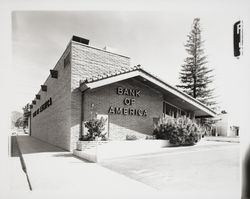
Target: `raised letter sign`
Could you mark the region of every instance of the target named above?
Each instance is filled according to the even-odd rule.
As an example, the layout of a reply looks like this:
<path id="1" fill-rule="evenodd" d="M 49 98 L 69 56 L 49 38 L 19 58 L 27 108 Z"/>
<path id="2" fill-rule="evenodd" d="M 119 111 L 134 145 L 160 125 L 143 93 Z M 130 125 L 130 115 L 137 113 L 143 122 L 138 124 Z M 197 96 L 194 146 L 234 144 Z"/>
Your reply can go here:
<path id="1" fill-rule="evenodd" d="M 115 112 L 114 113 L 114 108 L 111 106 L 109 109 L 108 113 L 114 114 Z"/>
<path id="2" fill-rule="evenodd" d="M 123 89 L 120 87 L 117 88 L 117 93 L 118 95 L 122 95 L 123 93 Z"/>

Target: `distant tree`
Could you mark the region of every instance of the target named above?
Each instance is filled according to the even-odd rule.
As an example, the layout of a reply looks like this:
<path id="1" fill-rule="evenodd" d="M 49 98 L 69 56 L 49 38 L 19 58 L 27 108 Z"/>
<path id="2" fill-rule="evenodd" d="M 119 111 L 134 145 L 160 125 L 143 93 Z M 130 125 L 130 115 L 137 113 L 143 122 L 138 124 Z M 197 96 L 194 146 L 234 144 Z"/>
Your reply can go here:
<path id="1" fill-rule="evenodd" d="M 11 114 L 11 127 L 12 129 L 17 126 L 15 126 L 17 120 L 24 115 L 20 112 L 16 111 L 12 111 Z"/>
<path id="2" fill-rule="evenodd" d="M 23 110 L 23 128 L 26 128 L 28 125 L 28 119 L 30 115 L 30 107 L 29 103 L 27 104 L 22 108 Z"/>
<path id="3" fill-rule="evenodd" d="M 210 88 L 210 85 L 213 81 L 213 77 L 212 73 L 213 69 L 209 69 L 207 65 L 207 58 L 204 54 L 203 43 L 205 42 L 201 38 L 200 18 L 194 18 L 193 23 L 191 31 L 187 36 L 188 37 L 187 42 L 184 46 L 186 51 L 188 55 L 184 61 L 184 63 L 181 67 L 181 70 L 179 78 L 181 83 L 176 86 L 189 95 L 190 95 L 211 108 L 215 108 L 216 103 L 214 100 L 213 89 Z"/>
<path id="4" fill-rule="evenodd" d="M 19 128 L 23 127 L 23 117 L 19 117 L 16 121 L 15 123 L 15 127 Z"/>

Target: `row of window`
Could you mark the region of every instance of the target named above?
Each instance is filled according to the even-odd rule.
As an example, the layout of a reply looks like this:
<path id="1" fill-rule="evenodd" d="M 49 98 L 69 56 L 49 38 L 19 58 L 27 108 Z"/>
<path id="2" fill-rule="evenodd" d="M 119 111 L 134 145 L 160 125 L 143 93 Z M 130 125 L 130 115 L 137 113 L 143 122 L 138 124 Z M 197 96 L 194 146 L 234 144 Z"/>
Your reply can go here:
<path id="1" fill-rule="evenodd" d="M 187 115 L 187 112 L 183 111 L 183 110 L 176 107 L 164 101 L 163 104 L 163 114 L 164 114 L 175 117 L 176 118 L 183 115 Z"/>
<path id="2" fill-rule="evenodd" d="M 68 65 L 70 64 L 70 53 L 68 53 L 64 59 L 64 68 Z M 50 70 L 51 79 L 52 78 L 56 78 L 57 80 L 58 76 L 58 70 Z M 32 100 L 32 104 L 30 106 L 31 110 L 33 107 L 33 105 L 36 105 L 36 99 L 40 100 L 41 99 L 41 95 L 39 94 L 37 94 L 35 100 Z M 41 90 L 47 92 L 47 85 L 41 85 Z"/>

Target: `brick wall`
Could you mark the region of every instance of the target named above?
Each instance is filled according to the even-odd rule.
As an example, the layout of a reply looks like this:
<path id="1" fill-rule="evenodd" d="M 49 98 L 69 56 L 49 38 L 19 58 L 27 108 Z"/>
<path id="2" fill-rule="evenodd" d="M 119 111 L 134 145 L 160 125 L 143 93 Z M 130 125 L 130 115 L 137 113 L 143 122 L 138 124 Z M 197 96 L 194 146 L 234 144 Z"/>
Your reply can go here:
<path id="1" fill-rule="evenodd" d="M 146 117 L 134 115 L 111 114 L 109 115 L 110 129 L 110 138 L 113 139 L 124 140 L 127 134 L 134 134 L 140 138 L 145 138 L 146 135 L 152 135 L 153 129 L 153 118 L 161 116 L 162 110 L 162 104 L 163 96 L 156 91 L 146 86 L 134 78 L 101 87 L 91 90 L 86 91 L 85 95 L 84 108 L 84 116 L 85 120 L 89 119 L 96 114 L 108 114 L 109 106 L 116 107 L 122 107 L 138 109 L 147 110 L 147 115 Z M 139 89 L 141 92 L 140 97 L 130 97 L 122 95 L 117 95 L 117 87 L 120 87 L 132 89 Z M 124 105 L 124 98 L 135 98 L 135 103 L 132 105 Z M 93 104 L 93 106 L 90 105 Z"/>
<path id="2" fill-rule="evenodd" d="M 41 90 L 37 93 L 41 95 L 41 100 L 36 100 L 37 104 L 33 106 L 31 118 L 31 135 L 42 140 L 70 151 L 70 131 L 71 123 L 70 119 L 71 107 L 70 100 L 71 102 L 71 74 L 71 69 L 70 65 L 64 68 L 64 59 L 66 55 L 70 52 L 71 46 L 69 44 L 62 56 L 59 60 L 54 69 L 54 70 L 58 70 L 58 79 L 51 78 L 50 75 L 47 79 L 44 84 L 47 85 L 47 92 L 41 91 Z M 32 115 L 44 102 L 51 97 L 52 99 L 52 105 L 34 117 Z"/>
<path id="3" fill-rule="evenodd" d="M 130 68 L 130 58 L 99 49 L 86 45 L 72 41 L 72 85 L 71 89 L 73 90 L 78 87 L 79 87 L 79 82 L 84 80 L 88 78 L 98 77 L 99 75 L 108 74 L 118 71 L 126 70 L 126 69 Z"/>
<path id="4" fill-rule="evenodd" d="M 71 93 L 72 91 L 71 100 L 71 150 L 75 148 L 77 141 L 79 137 L 81 118 L 81 91 L 77 88 L 79 88 L 79 82 L 88 79 L 86 78 L 94 77 L 112 72 L 124 70 L 130 67 L 130 58 L 109 52 L 99 49 L 86 45 L 72 41 L 72 56 L 71 60 L 72 64 L 71 79 Z"/>
<path id="5" fill-rule="evenodd" d="M 58 79 L 54 79 L 49 76 L 44 84 L 48 87 L 47 92 L 39 91 L 41 98 L 32 109 L 32 114 L 47 100 L 52 97 L 52 105 L 31 119 L 31 134 L 33 136 L 67 150 L 73 150 L 79 137 L 81 118 L 81 92 L 79 89 L 79 83 L 87 78 L 128 69 L 130 66 L 130 58 L 95 48 L 72 41 L 68 46 L 56 65 L 54 69 L 59 71 Z M 108 114 L 108 110 L 110 106 L 125 107 L 123 100 L 126 96 L 117 95 L 116 90 L 117 86 L 136 89 L 141 89 L 141 96 L 135 99 L 136 101 L 132 108 L 147 109 L 147 117 L 123 115 L 110 115 L 109 119 L 110 123 L 110 139 L 124 139 L 127 134 L 137 134 L 138 137 L 145 137 L 145 134 L 152 134 L 153 126 L 153 118 L 158 117 L 162 110 L 162 96 L 157 92 L 134 79 L 131 79 L 87 91 L 85 95 L 84 108 L 84 116 L 85 120 L 90 118 L 91 114 Z M 71 52 L 70 65 L 64 67 L 64 58 Z M 91 104 L 95 104 L 92 111 Z"/>
<path id="6" fill-rule="evenodd" d="M 62 56 L 59 60 L 54 69 L 59 71 L 59 75 L 58 79 L 54 79 L 49 76 L 43 85 L 47 85 L 47 93 L 40 90 L 37 94 L 41 94 L 41 100 L 36 100 L 37 104 L 32 108 L 32 114 L 47 100 L 51 97 L 52 99 L 52 105 L 42 112 L 31 118 L 31 134 L 35 137 L 52 144 L 68 150 L 72 150 L 75 148 L 75 144 L 79 137 L 81 118 L 81 92 L 79 89 L 79 82 L 96 75 L 101 75 L 104 73 L 108 73 L 122 70 L 130 67 L 130 59 L 127 57 L 119 55 L 102 50 L 86 45 L 72 41 L 71 41 Z M 64 68 L 64 59 L 68 54 L 70 52 L 70 65 Z"/>

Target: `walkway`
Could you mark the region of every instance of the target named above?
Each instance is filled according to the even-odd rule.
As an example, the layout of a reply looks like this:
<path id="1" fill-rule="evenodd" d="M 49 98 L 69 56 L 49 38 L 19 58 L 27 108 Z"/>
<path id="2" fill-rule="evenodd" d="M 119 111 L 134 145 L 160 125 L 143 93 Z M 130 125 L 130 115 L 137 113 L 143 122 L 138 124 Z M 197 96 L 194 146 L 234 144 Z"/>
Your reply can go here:
<path id="1" fill-rule="evenodd" d="M 91 163 L 77 158 L 71 153 L 59 148 L 34 138 L 26 135 L 17 136 L 17 140 L 25 162 L 27 171 L 33 190 L 30 194 L 22 198 L 36 198 L 34 194 L 40 198 L 82 198 L 90 196 L 96 198 L 157 198 L 178 198 L 183 193 L 183 198 L 210 198 L 213 193 L 192 191 L 187 194 L 182 187 L 175 184 L 169 185 L 164 185 L 165 190 L 158 191 L 152 187 L 152 183 L 157 183 L 164 179 L 164 177 L 168 177 L 167 183 L 173 183 L 169 179 L 172 171 L 178 173 L 184 169 L 177 169 L 175 166 L 171 167 L 176 161 L 176 165 L 188 164 L 190 160 L 187 155 L 190 154 L 202 154 L 198 160 L 206 160 L 205 154 L 209 151 L 216 149 L 214 154 L 218 152 L 217 150 L 226 149 L 235 144 L 209 141 L 210 142 L 202 142 L 192 148 L 182 147 L 162 149 L 156 153 L 140 155 L 135 157 L 130 157 L 113 160 L 102 164 Z M 19 179 L 12 186 L 13 190 L 20 190 L 24 189 L 28 190 L 28 184 L 26 180 L 24 183 L 25 175 L 20 168 L 14 171 L 19 175 Z M 188 159 L 183 163 L 178 162 L 180 158 L 169 160 L 162 157 L 174 157 L 176 153 Z M 132 167 L 136 164 L 136 169 L 132 169 L 132 174 L 139 175 L 141 182 L 135 180 L 139 180 L 131 176 L 131 169 L 126 167 Z M 197 163 L 203 167 L 214 166 L 206 162 L 202 161 Z M 158 171 L 158 170 L 164 167 L 167 174 Z M 147 170 L 148 166 L 154 170 L 153 174 Z M 124 173 L 120 171 L 118 167 L 126 168 Z M 171 192 L 171 187 L 177 189 Z M 112 164 L 118 160 L 119 164 Z M 140 161 L 134 165 L 133 161 Z M 199 153 L 201 149 L 204 153 Z M 153 182 L 152 179 L 159 180 Z M 192 169 L 196 172 L 201 171 Z M 147 183 L 145 180 L 151 180 Z M 220 198 L 224 198 L 222 194 Z M 15 198 L 20 195 L 15 195 Z"/>
<path id="2" fill-rule="evenodd" d="M 21 162 L 19 156 L 19 151 L 17 145 L 17 141 L 16 136 L 11 136 L 11 144 L 12 142 L 11 149 L 10 168 L 10 189 L 13 190 L 29 190 L 29 186 L 27 181 L 26 176 L 22 168 Z"/>
<path id="3" fill-rule="evenodd" d="M 142 194 L 155 192 L 155 190 L 148 186 L 102 167 L 95 163 L 91 163 L 77 158 L 70 153 L 59 148 L 29 136 L 17 136 L 17 140 L 24 159 L 31 184 L 34 191 L 59 191 L 72 192 L 90 195 L 117 194 L 121 195 L 135 194 Z"/>

